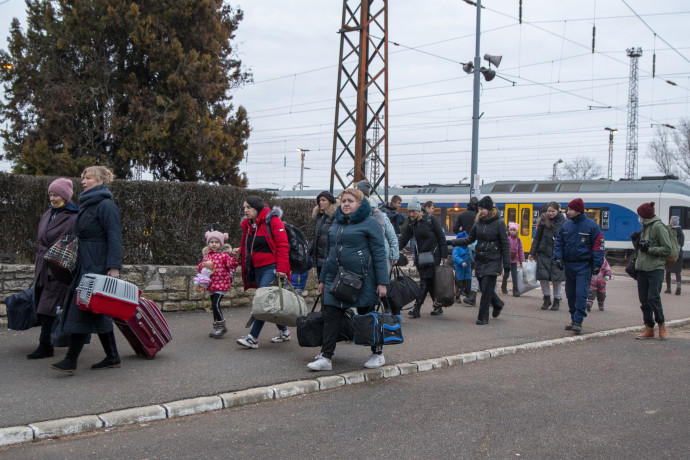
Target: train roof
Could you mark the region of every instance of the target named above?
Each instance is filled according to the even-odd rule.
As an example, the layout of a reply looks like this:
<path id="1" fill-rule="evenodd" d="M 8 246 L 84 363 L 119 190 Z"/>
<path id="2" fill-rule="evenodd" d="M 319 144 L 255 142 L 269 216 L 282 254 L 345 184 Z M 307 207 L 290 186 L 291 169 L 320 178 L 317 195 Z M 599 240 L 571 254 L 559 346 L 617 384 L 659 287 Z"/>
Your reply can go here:
<path id="1" fill-rule="evenodd" d="M 690 184 L 679 180 L 663 177 L 651 177 L 638 180 L 620 180 L 616 181 L 602 180 L 577 180 L 555 181 L 542 180 L 528 181 L 498 181 L 480 185 L 480 191 L 482 195 L 510 193 L 656 193 L 662 192 L 679 194 L 690 196 Z M 395 195 L 469 195 L 469 184 L 454 184 L 450 185 L 436 184 L 399 187 L 389 187 L 388 192 L 389 197 Z M 288 198 L 315 198 L 323 190 L 290 190 L 274 191 L 279 197 Z M 335 195 L 339 194 L 343 190 L 335 190 Z M 377 190 L 381 196 L 383 190 Z"/>

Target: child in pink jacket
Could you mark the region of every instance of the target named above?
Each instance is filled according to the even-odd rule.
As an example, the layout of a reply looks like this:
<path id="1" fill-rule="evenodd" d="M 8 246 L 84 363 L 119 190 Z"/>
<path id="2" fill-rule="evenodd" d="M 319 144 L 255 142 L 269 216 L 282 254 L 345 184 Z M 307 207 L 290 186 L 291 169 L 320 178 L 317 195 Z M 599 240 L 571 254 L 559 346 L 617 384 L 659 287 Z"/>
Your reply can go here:
<path id="1" fill-rule="evenodd" d="M 587 311 L 591 311 L 591 308 L 596 297 L 600 311 L 604 311 L 604 303 L 606 296 L 606 282 L 612 278 L 612 272 L 610 266 L 605 257 L 599 273 L 596 275 L 592 275 L 590 285 L 590 291 L 587 303 Z"/>
<path id="2" fill-rule="evenodd" d="M 199 275 L 196 276 L 194 281 L 200 291 L 204 286 L 210 294 L 213 317 L 213 329 L 209 336 L 217 339 L 223 336 L 227 331 L 220 304 L 222 298 L 227 291 L 231 289 L 233 277 L 238 266 L 238 262 L 232 255 L 232 247 L 224 242 L 228 239 L 228 234 L 217 231 L 209 231 L 205 233 L 207 245 L 203 250 L 203 258 L 198 267 Z"/>
<path id="3" fill-rule="evenodd" d="M 507 284 L 509 276 L 512 275 L 513 296 L 518 297 L 520 296 L 517 285 L 518 267 L 521 267 L 525 260 L 522 243 L 518 236 L 519 227 L 517 223 L 511 222 L 508 228 L 508 235 L 510 243 L 511 268 L 510 275 L 504 275 L 501 287 L 502 293 L 507 294 Z"/>

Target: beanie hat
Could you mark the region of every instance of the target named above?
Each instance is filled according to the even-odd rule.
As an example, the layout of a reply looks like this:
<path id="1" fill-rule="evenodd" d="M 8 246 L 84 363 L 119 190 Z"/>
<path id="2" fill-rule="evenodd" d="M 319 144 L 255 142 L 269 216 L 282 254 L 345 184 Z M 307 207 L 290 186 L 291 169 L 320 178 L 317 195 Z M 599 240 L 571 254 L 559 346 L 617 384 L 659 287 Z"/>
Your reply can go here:
<path id="1" fill-rule="evenodd" d="M 514 230 L 518 231 L 519 230 L 519 226 L 518 224 L 514 222 L 510 222 L 509 225 L 508 229 L 510 230 Z"/>
<path id="2" fill-rule="evenodd" d="M 250 207 L 258 211 L 259 212 L 261 212 L 265 206 L 261 198 L 257 196 L 248 196 L 244 199 Z"/>
<path id="3" fill-rule="evenodd" d="M 582 199 L 578 198 L 576 198 L 568 203 L 568 208 L 573 210 L 581 214 L 585 212 L 585 205 Z"/>
<path id="4" fill-rule="evenodd" d="M 208 246 L 210 239 L 214 238 L 218 239 L 222 246 L 225 242 L 229 237 L 230 236 L 226 233 L 222 233 L 218 231 L 207 231 L 205 234 L 206 239 L 206 243 Z"/>
<path id="5" fill-rule="evenodd" d="M 316 198 L 317 205 L 318 205 L 321 197 L 325 197 L 331 204 L 335 204 L 336 200 L 334 196 L 328 191 L 322 191 Z"/>
<path id="6" fill-rule="evenodd" d="M 638 215 L 644 219 L 650 219 L 654 217 L 655 213 L 654 207 L 655 203 L 654 202 L 650 202 L 648 203 L 644 203 L 637 208 L 637 211 Z"/>
<path id="7" fill-rule="evenodd" d="M 421 209 L 418 198 L 415 196 L 413 196 L 409 203 L 407 207 L 408 211 L 421 211 Z"/>
<path id="8" fill-rule="evenodd" d="M 71 200 L 73 193 L 73 185 L 71 180 L 64 178 L 59 178 L 52 181 L 48 188 L 48 191 L 56 194 L 65 200 L 65 202 L 69 202 Z"/>
<path id="9" fill-rule="evenodd" d="M 373 188 L 372 184 L 368 181 L 366 180 L 362 180 L 357 184 L 356 188 L 361 191 L 363 192 L 366 197 L 369 197 L 371 192 Z"/>
<path id="10" fill-rule="evenodd" d="M 492 198 L 489 196 L 485 196 L 479 200 L 477 204 L 478 208 L 482 208 L 484 209 L 491 210 L 494 208 L 494 204 Z"/>

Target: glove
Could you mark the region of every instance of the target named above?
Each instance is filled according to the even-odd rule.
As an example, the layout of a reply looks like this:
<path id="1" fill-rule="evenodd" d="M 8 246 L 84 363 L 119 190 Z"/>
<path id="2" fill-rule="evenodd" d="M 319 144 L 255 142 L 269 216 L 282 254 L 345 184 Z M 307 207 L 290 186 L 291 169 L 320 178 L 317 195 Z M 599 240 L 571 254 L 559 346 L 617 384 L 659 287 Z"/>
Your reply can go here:
<path id="1" fill-rule="evenodd" d="M 555 260 L 556 266 L 559 270 L 563 270 L 564 269 L 564 265 L 562 260 L 560 259 Z"/>
<path id="2" fill-rule="evenodd" d="M 594 275 L 598 275 L 600 271 L 600 268 L 596 267 L 592 270 L 592 272 Z"/>
<path id="3" fill-rule="evenodd" d="M 642 252 L 647 253 L 649 249 L 650 245 L 649 241 L 647 240 L 642 240 L 638 242 L 638 247 Z"/>
<path id="4" fill-rule="evenodd" d="M 637 240 L 639 237 L 639 232 L 632 232 L 630 236 L 631 240 Z"/>

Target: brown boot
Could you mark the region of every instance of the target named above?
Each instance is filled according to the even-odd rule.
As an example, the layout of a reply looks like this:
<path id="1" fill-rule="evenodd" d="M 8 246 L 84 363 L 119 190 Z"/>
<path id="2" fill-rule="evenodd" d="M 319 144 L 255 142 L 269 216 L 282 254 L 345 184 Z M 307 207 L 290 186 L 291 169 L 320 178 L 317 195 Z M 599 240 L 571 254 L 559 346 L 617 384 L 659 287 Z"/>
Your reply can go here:
<path id="1" fill-rule="evenodd" d="M 665 323 L 661 323 L 660 325 L 659 323 L 659 338 L 662 339 L 666 339 L 668 335 L 668 331 L 666 326 Z"/>
<path id="2" fill-rule="evenodd" d="M 654 329 L 653 327 L 645 326 L 645 331 L 641 334 L 637 336 L 636 335 L 636 339 L 650 339 L 654 338 Z"/>

